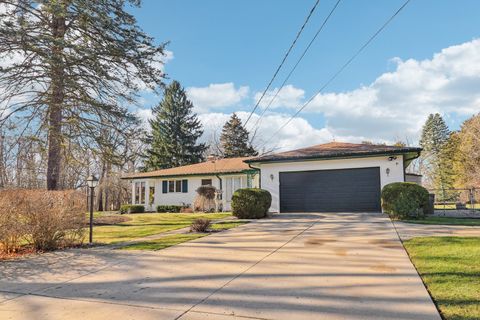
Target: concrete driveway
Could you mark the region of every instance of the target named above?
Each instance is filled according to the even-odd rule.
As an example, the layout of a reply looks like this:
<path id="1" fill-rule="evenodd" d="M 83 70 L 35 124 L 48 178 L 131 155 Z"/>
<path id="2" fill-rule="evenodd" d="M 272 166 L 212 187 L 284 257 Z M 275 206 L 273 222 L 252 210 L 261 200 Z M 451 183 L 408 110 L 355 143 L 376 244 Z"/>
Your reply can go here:
<path id="1" fill-rule="evenodd" d="M 98 248 L 50 253 L 19 261 L 0 262 L 0 319 L 183 319 L 206 319 L 219 320 L 244 319 L 440 319 L 435 307 L 402 246 L 390 221 L 379 214 L 346 213 L 342 214 L 284 214 L 163 250 L 155 252 L 131 252 Z"/>

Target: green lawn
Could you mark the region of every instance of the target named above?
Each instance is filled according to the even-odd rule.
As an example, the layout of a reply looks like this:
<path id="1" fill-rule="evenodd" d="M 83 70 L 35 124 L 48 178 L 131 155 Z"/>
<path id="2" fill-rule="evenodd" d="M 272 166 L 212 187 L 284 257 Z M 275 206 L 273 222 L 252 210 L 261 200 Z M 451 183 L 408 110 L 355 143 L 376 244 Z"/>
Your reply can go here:
<path id="1" fill-rule="evenodd" d="M 435 210 L 456 210 L 456 205 L 454 204 L 444 204 L 446 205 L 440 204 L 435 204 L 434 207 Z M 471 209 L 480 210 L 480 204 L 474 204 L 472 207 L 472 204 L 468 203 L 466 203 L 466 207 L 467 209 Z"/>
<path id="2" fill-rule="evenodd" d="M 404 242 L 405 247 L 428 289 L 445 319 L 450 320 L 467 320 L 480 319 L 480 237 L 419 237 Z"/>
<path id="3" fill-rule="evenodd" d="M 452 225 L 475 226 L 480 226 L 480 218 L 460 218 L 444 217 L 430 216 L 423 219 L 406 219 L 401 221 L 403 222 L 419 224 L 423 224 L 444 225 Z"/>
<path id="4" fill-rule="evenodd" d="M 120 249 L 129 250 L 159 250 L 185 242 L 199 238 L 209 235 L 208 233 L 190 233 L 186 234 L 178 234 L 168 235 L 164 237 L 158 239 L 136 243 L 121 247 Z"/>
<path id="5" fill-rule="evenodd" d="M 226 218 L 231 216 L 231 213 L 194 214 L 184 213 L 147 213 L 143 214 L 126 214 L 121 216 L 131 218 L 128 221 L 113 225 L 101 226 L 94 226 L 94 235 L 93 233 L 94 242 L 103 244 L 127 241 L 137 238 L 151 235 L 187 227 L 197 218 L 207 218 L 213 220 Z"/>

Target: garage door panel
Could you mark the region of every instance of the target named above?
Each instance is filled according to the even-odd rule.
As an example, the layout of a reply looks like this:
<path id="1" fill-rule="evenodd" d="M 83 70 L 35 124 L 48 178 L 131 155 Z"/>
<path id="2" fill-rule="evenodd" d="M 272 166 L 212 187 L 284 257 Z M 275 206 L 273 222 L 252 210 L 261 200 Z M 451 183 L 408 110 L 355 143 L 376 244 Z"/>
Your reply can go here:
<path id="1" fill-rule="evenodd" d="M 345 169 L 296 172 L 284 172 L 280 173 L 280 208 L 282 212 L 313 212 L 320 211 L 329 212 L 352 211 L 380 211 L 380 176 L 379 167 L 374 168 Z"/>

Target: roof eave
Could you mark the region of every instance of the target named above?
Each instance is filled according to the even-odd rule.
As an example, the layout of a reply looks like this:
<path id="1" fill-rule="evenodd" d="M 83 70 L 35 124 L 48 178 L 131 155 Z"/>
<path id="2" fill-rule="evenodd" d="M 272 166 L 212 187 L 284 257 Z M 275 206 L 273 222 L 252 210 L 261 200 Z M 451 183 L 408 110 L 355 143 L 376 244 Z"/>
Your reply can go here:
<path id="1" fill-rule="evenodd" d="M 243 161 L 249 163 L 260 163 L 283 162 L 311 161 L 318 160 L 345 159 L 356 158 L 380 156 L 401 155 L 406 154 L 414 152 L 420 153 L 422 150 L 422 148 L 411 148 L 409 149 L 394 150 L 388 151 L 369 152 L 350 154 L 326 155 L 303 156 L 291 157 L 276 158 L 266 159 L 251 159 Z"/>
<path id="2" fill-rule="evenodd" d="M 171 178 L 185 177 L 198 176 L 218 175 L 222 175 L 246 174 L 250 173 L 254 171 L 258 171 L 259 170 L 255 170 L 248 168 L 250 169 L 245 169 L 238 171 L 213 172 L 199 173 L 184 174 L 164 175 L 156 175 L 134 176 L 128 176 L 122 177 L 119 179 L 127 180 L 140 179 L 161 178 L 166 178 L 164 179 Z"/>

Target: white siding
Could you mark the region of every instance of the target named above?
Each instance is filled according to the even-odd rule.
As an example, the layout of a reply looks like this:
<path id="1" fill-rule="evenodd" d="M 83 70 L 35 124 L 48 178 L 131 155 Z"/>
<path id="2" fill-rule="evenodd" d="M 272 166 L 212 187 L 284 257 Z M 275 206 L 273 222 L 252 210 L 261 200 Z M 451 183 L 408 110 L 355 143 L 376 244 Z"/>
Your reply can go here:
<path id="1" fill-rule="evenodd" d="M 201 184 L 202 179 L 212 179 L 212 185 L 218 189 L 220 188 L 220 183 L 218 177 L 214 175 L 207 175 L 205 176 L 188 176 L 172 178 L 159 178 L 137 179 L 132 179 L 132 204 L 135 200 L 135 187 L 134 189 L 135 182 L 146 182 L 146 198 L 145 209 L 148 211 L 155 211 L 157 205 L 184 205 L 182 204 L 192 205 L 196 195 L 196 190 Z M 162 190 L 162 181 L 167 180 L 182 180 L 184 179 L 188 180 L 188 192 L 163 193 Z M 231 209 L 230 205 L 231 199 L 226 196 L 227 181 L 229 177 L 236 177 L 240 178 L 242 182 L 241 187 L 246 189 L 247 185 L 247 174 L 242 174 L 240 175 L 220 175 L 222 182 L 224 191 L 223 192 L 223 205 L 224 211 L 228 211 Z M 150 207 L 149 190 L 150 186 L 155 186 L 155 197 L 154 202 Z M 252 182 L 252 187 L 259 187 L 259 174 L 256 174 Z"/>
<path id="2" fill-rule="evenodd" d="M 284 162 L 257 164 L 252 165 L 261 169 L 261 188 L 270 192 L 272 196 L 272 204 L 270 211 L 275 212 L 279 212 L 280 205 L 279 192 L 279 173 L 281 172 L 322 170 L 333 169 L 359 168 L 376 167 L 380 168 L 381 187 L 393 182 L 404 182 L 403 156 L 399 155 L 396 160 L 389 161 L 387 156 L 344 159 L 301 161 Z M 387 169 L 389 169 L 389 173 L 387 175 Z"/>

